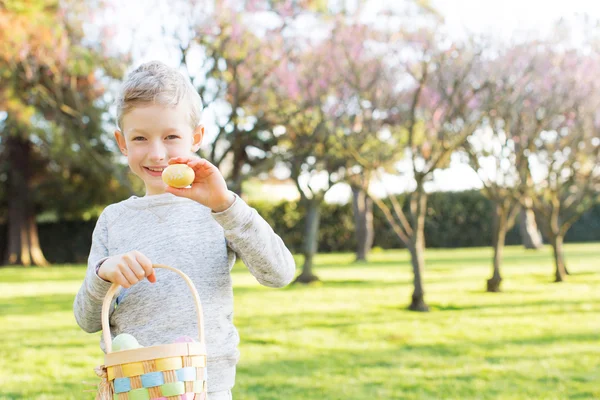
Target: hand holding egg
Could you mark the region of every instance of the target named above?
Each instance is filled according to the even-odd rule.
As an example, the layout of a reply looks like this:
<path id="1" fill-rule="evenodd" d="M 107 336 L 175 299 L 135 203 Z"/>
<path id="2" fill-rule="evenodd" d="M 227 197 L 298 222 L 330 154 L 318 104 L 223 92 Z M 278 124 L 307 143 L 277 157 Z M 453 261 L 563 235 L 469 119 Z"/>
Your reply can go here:
<path id="1" fill-rule="evenodd" d="M 209 208 L 214 212 L 223 212 L 235 202 L 236 198 L 235 194 L 228 190 L 225 180 L 218 168 L 206 160 L 198 157 L 174 157 L 169 160 L 169 166 L 163 172 L 163 179 L 167 177 L 166 181 L 169 186 L 166 188 L 166 192 L 193 200 Z M 177 166 L 177 168 L 190 168 L 189 176 L 191 187 L 175 187 L 169 177 L 168 170 L 173 166 Z"/>

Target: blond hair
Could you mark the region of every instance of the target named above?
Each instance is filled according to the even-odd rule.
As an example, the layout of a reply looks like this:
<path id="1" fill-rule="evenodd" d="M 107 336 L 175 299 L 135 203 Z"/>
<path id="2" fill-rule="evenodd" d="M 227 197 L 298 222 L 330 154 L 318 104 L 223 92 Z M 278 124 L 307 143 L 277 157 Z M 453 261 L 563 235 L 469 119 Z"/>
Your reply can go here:
<path id="1" fill-rule="evenodd" d="M 193 130 L 200 124 L 202 107 L 202 100 L 189 79 L 175 69 L 159 61 L 151 61 L 143 64 L 130 73 L 123 83 L 119 94 L 116 100 L 118 129 L 122 129 L 123 118 L 132 108 L 152 104 L 175 107 L 182 102 L 187 102 L 190 108 L 190 121 Z"/>

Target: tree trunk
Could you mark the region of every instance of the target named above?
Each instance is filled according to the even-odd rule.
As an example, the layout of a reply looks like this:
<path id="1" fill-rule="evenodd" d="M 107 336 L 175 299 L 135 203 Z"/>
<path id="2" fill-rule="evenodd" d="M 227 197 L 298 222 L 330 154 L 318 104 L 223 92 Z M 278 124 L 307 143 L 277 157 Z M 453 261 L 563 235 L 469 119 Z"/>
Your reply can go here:
<path id="1" fill-rule="evenodd" d="M 3 264 L 10 265 L 22 265 L 27 266 L 32 265 L 45 266 L 49 265 L 40 248 L 34 210 L 31 201 L 30 187 L 31 173 L 30 167 L 31 163 L 31 143 L 17 136 L 8 136 L 6 142 L 9 164 L 9 173 L 7 185 L 8 211 L 8 243 Z"/>
<path id="2" fill-rule="evenodd" d="M 429 311 L 429 307 L 425 302 L 424 297 L 423 278 L 425 241 L 424 232 L 424 226 L 427 200 L 427 196 L 423 189 L 420 185 L 412 195 L 417 197 L 413 201 L 411 198 L 411 211 L 413 218 L 414 233 L 412 242 L 409 247 L 413 269 L 414 281 L 413 279 L 414 289 L 409 310 L 423 312 Z"/>
<path id="3" fill-rule="evenodd" d="M 503 209 L 500 204 L 496 204 L 496 208 L 494 225 L 493 244 L 494 251 L 493 268 L 493 273 L 491 278 L 487 280 L 487 292 L 501 292 L 500 287 L 502 279 L 500 272 L 500 266 L 501 264 L 507 228 L 507 210 Z"/>
<path id="4" fill-rule="evenodd" d="M 245 151 L 243 147 L 234 151 L 232 163 L 232 168 L 230 177 L 230 181 L 228 184 L 228 189 L 241 196 L 242 192 L 242 188 L 243 176 L 242 169 L 245 163 Z"/>
<path id="5" fill-rule="evenodd" d="M 312 271 L 313 260 L 318 248 L 318 236 L 320 220 L 321 199 L 311 199 L 307 201 L 308 208 L 306 218 L 304 245 L 304 262 L 301 274 L 295 279 L 294 283 L 309 283 L 320 280 Z"/>
<path id="6" fill-rule="evenodd" d="M 519 219 L 519 226 L 520 234 L 523 246 L 527 249 L 539 249 L 542 247 L 543 243 L 542 237 L 537 225 L 534 211 L 532 210 L 531 199 L 527 198 L 523 201 L 525 206 L 521 208 Z"/>
<path id="7" fill-rule="evenodd" d="M 555 282 L 563 282 L 567 276 L 563 252 L 563 242 L 564 238 L 560 235 L 556 235 L 551 238 L 551 244 L 553 248 L 553 252 L 555 265 Z"/>
<path id="8" fill-rule="evenodd" d="M 424 250 L 422 246 L 417 244 L 409 248 L 413 270 L 414 280 L 413 278 L 414 289 L 411 300 L 411 303 L 408 308 L 412 311 L 426 312 L 430 310 L 424 300 L 424 291 L 422 274 L 424 267 Z"/>
<path id="9" fill-rule="evenodd" d="M 353 201 L 353 206 L 357 244 L 356 253 L 356 261 L 365 261 L 368 253 L 372 247 L 374 238 L 373 221 L 373 203 L 371 198 L 367 195 L 366 191 L 359 186 L 352 185 Z"/>
<path id="10" fill-rule="evenodd" d="M 553 249 L 555 268 L 555 282 L 563 282 L 568 274 L 564 260 L 563 251 L 564 232 L 561 231 L 560 204 L 558 197 L 554 197 L 551 202 L 551 207 L 546 219 L 541 224 L 544 229 L 545 233 L 548 238 Z"/>

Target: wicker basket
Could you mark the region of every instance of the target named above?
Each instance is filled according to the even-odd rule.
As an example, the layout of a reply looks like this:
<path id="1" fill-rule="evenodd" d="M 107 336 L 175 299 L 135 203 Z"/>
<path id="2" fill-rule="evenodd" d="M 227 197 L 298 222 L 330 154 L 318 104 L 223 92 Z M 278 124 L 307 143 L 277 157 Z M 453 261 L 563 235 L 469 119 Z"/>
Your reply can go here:
<path id="1" fill-rule="evenodd" d="M 197 342 L 167 344 L 128 350 L 112 352 L 112 342 L 109 324 L 109 311 L 112 300 L 120 286 L 114 283 L 104 298 L 102 309 L 102 326 L 103 336 L 106 352 L 104 365 L 96 369 L 96 373 L 103 378 L 98 391 L 97 400 L 207 400 L 206 353 L 202 308 L 199 296 L 192 282 L 187 275 L 177 269 L 164 265 L 155 264 L 153 268 L 161 268 L 170 270 L 179 274 L 186 282 L 194 298 L 197 312 L 199 338 Z"/>

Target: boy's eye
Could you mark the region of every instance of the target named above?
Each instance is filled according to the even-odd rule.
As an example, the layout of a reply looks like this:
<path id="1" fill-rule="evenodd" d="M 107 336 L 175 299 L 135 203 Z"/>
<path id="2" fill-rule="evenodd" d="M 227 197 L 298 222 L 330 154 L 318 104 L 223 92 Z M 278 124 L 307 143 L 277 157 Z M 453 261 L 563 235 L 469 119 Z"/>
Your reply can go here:
<path id="1" fill-rule="evenodd" d="M 132 141 L 141 141 L 145 140 L 145 138 L 141 136 L 137 136 L 137 137 L 132 138 Z"/>
<path id="2" fill-rule="evenodd" d="M 177 135 L 170 135 L 165 138 L 169 139 L 177 139 L 180 137 Z"/>

